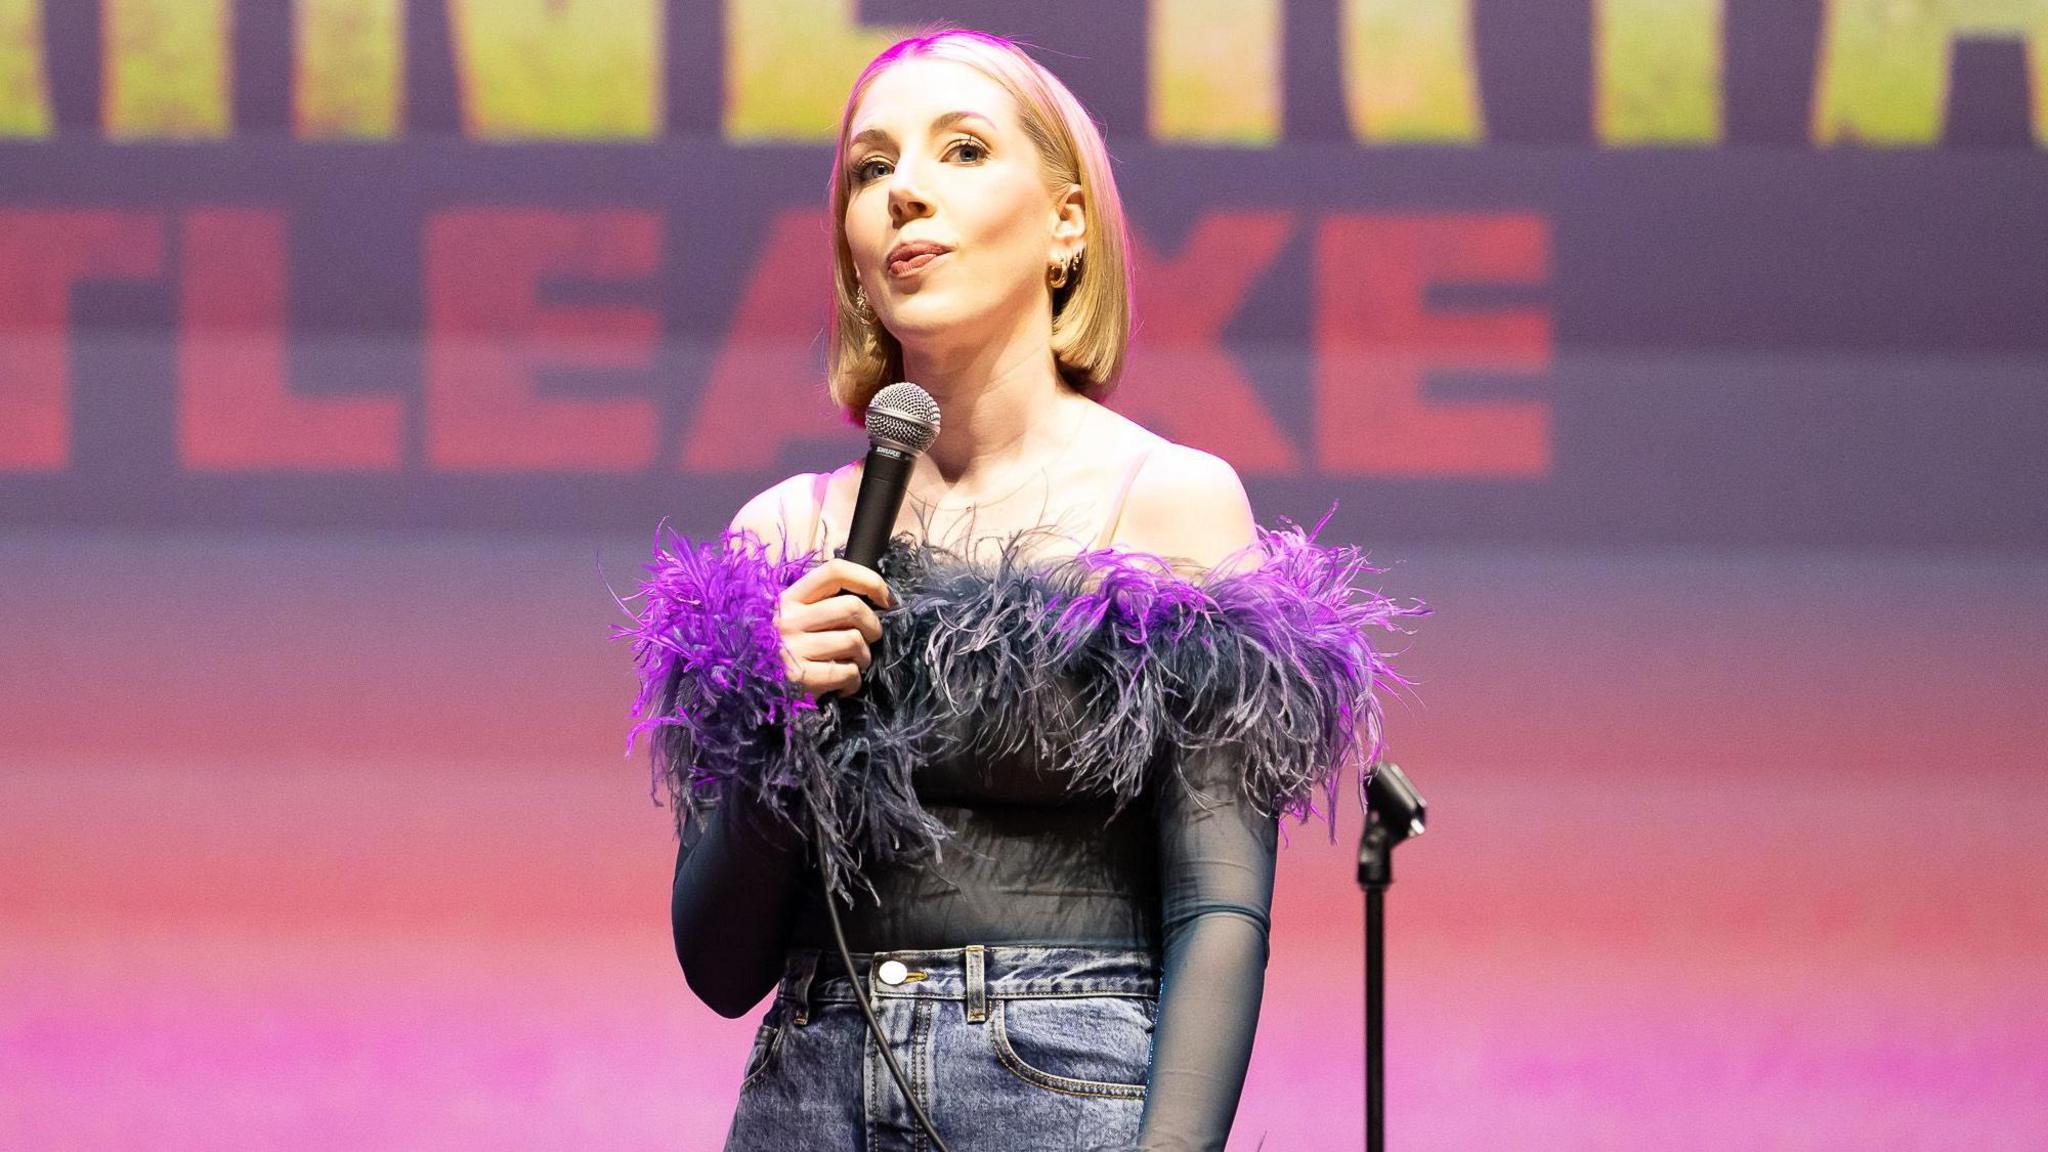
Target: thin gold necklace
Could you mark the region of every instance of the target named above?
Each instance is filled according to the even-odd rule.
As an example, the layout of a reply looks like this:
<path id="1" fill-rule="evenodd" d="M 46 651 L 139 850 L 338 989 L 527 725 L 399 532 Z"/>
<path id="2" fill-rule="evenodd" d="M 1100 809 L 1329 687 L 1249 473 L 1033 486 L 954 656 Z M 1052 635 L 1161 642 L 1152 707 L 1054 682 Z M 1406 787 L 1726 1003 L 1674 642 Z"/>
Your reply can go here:
<path id="1" fill-rule="evenodd" d="M 1027 488 L 1042 475 L 1048 475 L 1054 467 L 1064 463 L 1073 451 L 1092 414 L 1093 403 L 1089 403 L 1082 411 L 1073 430 L 1068 435 L 1066 445 L 1054 459 L 1021 482 L 1018 486 L 998 497 L 957 503 L 933 503 L 913 494 L 905 493 L 917 506 L 927 511 L 946 512 L 977 509 L 992 506 L 1007 500 Z"/>

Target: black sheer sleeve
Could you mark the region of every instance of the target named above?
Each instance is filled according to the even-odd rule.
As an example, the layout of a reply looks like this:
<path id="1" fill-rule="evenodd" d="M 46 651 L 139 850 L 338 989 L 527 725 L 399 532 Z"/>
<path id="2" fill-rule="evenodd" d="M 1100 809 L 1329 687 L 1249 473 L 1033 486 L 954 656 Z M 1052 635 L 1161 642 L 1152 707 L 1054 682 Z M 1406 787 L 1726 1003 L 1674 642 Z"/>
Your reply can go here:
<path id="1" fill-rule="evenodd" d="M 743 812 L 738 820 L 722 806 L 692 807 L 684 816 L 672 890 L 671 919 L 676 953 L 689 986 L 702 1001 L 722 1016 L 735 1019 L 751 1010 L 780 980 L 792 922 L 793 903 L 806 872 L 805 855 L 793 832 L 762 812 Z"/>
<path id="2" fill-rule="evenodd" d="M 1146 1152 L 1223 1152 L 1249 1063 L 1263 991 L 1277 850 L 1277 818 L 1261 814 L 1243 792 L 1242 746 L 1221 745 L 1188 755 L 1184 767 L 1189 787 L 1169 777 L 1161 785 L 1157 807 L 1163 943 L 1161 995 L 1139 1145 Z"/>

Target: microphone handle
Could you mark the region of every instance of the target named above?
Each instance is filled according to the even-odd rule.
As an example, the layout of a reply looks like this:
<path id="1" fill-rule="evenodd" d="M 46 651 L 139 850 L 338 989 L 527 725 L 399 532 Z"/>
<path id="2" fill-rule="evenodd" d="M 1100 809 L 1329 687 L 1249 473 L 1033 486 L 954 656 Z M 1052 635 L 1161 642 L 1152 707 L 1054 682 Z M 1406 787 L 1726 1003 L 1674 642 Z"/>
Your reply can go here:
<path id="1" fill-rule="evenodd" d="M 907 488 L 908 480 L 916 458 L 914 454 L 880 441 L 874 441 L 867 456 L 847 541 L 841 554 L 848 560 L 876 569 L 888 546 Z"/>

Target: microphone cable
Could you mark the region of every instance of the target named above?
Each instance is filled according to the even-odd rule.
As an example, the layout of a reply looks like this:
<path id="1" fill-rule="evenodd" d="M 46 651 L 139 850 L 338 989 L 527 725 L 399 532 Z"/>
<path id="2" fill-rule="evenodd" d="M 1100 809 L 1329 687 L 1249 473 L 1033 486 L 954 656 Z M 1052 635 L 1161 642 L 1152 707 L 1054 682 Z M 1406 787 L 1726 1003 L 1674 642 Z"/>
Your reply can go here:
<path id="1" fill-rule="evenodd" d="M 949 1147 L 938 1134 L 931 1119 L 913 1091 L 881 1027 L 862 985 L 863 981 L 853 962 L 833 896 L 833 865 L 828 853 L 820 852 L 819 859 L 822 894 L 836 945 L 858 1005 L 892 1076 L 925 1132 L 938 1152 L 950 1152 Z M 830 842 L 831 838 L 822 817 L 813 811 L 814 827 L 821 842 Z"/>

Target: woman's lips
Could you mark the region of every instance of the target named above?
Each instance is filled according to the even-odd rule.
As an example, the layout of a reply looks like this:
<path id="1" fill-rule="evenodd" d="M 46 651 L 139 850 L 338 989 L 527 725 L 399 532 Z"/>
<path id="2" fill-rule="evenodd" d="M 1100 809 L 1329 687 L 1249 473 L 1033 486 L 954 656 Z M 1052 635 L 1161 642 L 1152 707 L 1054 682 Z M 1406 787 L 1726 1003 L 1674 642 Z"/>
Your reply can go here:
<path id="1" fill-rule="evenodd" d="M 906 276 L 922 270 L 933 262 L 950 253 L 946 251 L 920 253 L 905 259 L 891 261 L 888 266 L 889 275 L 899 277 Z"/>

